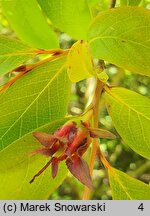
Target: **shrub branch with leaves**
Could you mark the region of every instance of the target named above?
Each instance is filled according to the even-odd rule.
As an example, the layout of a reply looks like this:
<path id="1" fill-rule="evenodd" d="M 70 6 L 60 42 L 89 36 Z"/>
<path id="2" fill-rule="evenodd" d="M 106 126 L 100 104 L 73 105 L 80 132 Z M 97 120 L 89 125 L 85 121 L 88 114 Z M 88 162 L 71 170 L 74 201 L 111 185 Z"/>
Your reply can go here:
<path id="1" fill-rule="evenodd" d="M 150 156 L 150 100 L 142 95 L 122 87 L 109 85 L 109 77 L 105 70 L 107 62 L 140 75 L 150 76 L 150 11 L 144 8 L 144 1 L 117 1 L 101 1 L 101 4 L 106 5 L 100 12 L 95 9 L 99 1 L 89 0 L 50 0 L 44 1 L 40 0 L 20 1 L 16 0 L 10 1 L 2 0 L 1 5 L 4 15 L 20 40 L 13 39 L 0 35 L 0 75 L 4 76 L 9 72 L 10 80 L 0 87 L 0 99 L 1 103 L 0 114 L 0 158 L 1 199 L 46 199 L 60 186 L 67 175 L 69 170 L 85 187 L 83 194 L 83 199 L 89 199 L 91 192 L 94 188 L 92 181 L 92 175 L 96 158 L 103 164 L 108 173 L 113 199 L 150 199 L 150 186 L 112 167 L 101 150 L 100 138 L 115 139 L 115 135 L 109 131 L 99 128 L 98 121 L 102 95 L 103 95 L 108 112 L 118 133 L 126 144 L 138 154 L 149 160 Z M 95 91 L 91 102 L 81 115 L 75 116 L 66 116 L 71 88 L 71 82 L 78 82 L 95 76 L 96 82 Z M 62 31 L 72 37 L 75 43 L 68 49 L 60 49 L 58 40 Z M 87 161 L 84 157 L 84 153 L 90 150 L 90 157 Z M 49 166 L 51 166 L 51 176 Z"/>

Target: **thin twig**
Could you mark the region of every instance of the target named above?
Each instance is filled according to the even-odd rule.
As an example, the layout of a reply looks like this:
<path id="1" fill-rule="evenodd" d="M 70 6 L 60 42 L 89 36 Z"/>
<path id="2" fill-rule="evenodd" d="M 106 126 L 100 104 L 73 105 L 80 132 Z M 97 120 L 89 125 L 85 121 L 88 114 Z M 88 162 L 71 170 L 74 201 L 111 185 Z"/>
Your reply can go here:
<path id="1" fill-rule="evenodd" d="M 58 54 L 58 52 L 56 55 L 56 53 L 53 55 L 40 61 L 29 65 L 25 65 L 19 66 L 20 67 L 14 69 L 12 72 L 20 72 L 20 73 L 10 80 L 5 84 L 1 87 L 0 88 L 0 92 L 6 89 L 12 85 L 14 83 L 28 72 L 39 66 L 51 61 L 65 55 L 67 55 L 68 52 L 66 51 L 67 52 L 63 52 Z"/>
<path id="2" fill-rule="evenodd" d="M 58 55 L 66 53 L 70 52 L 69 51 L 69 49 L 64 49 L 66 50 L 60 49 L 56 49 L 46 50 L 40 49 L 35 52 L 38 54 L 47 54 Z"/>
<path id="3" fill-rule="evenodd" d="M 93 139 L 91 154 L 89 165 L 90 171 L 91 176 L 93 171 L 94 165 L 95 160 L 97 153 L 100 160 L 104 165 L 107 169 L 111 168 L 110 164 L 107 161 L 103 155 L 101 151 L 99 146 L 99 142 L 98 139 Z M 91 106 L 93 109 L 94 127 L 97 128 L 98 126 L 99 102 L 99 98 L 102 92 L 104 85 L 101 81 L 97 80 L 97 83 L 95 93 L 93 100 L 91 104 Z M 84 193 L 83 195 L 83 199 L 87 199 L 86 200 L 90 198 L 90 193 L 92 192 L 88 189 L 90 188 L 85 187 Z M 116 0 L 111 0 L 109 8 L 114 8 L 116 3 Z"/>
<path id="4" fill-rule="evenodd" d="M 98 121 L 99 117 L 98 119 L 99 113 L 99 99 L 103 89 L 104 83 L 103 83 L 99 80 L 97 78 L 96 91 L 95 89 L 95 94 L 92 101 L 93 109 L 93 111 L 94 125 L 93 125 L 96 129 L 98 126 Z M 93 138 L 91 153 L 89 164 L 90 173 L 92 176 L 94 165 L 95 160 L 97 152 L 97 151 L 99 144 L 98 140 L 95 138 L 94 140 Z M 88 189 L 90 188 L 85 187 L 85 189 L 83 195 L 83 199 L 86 200 L 90 198 L 90 193 L 92 192 Z"/>

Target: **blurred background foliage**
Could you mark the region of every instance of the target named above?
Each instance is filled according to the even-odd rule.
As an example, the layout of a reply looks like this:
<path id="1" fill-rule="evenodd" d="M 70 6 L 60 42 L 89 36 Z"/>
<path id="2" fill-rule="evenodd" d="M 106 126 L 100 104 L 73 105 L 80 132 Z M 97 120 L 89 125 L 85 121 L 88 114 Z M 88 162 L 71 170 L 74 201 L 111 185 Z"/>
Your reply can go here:
<path id="1" fill-rule="evenodd" d="M 150 161 L 148 161 L 133 151 L 126 145 L 118 134 L 113 126 L 113 123 L 110 116 L 108 115 L 103 97 L 100 100 L 100 108 L 99 123 L 99 127 L 112 131 L 117 137 L 117 139 L 113 140 L 100 139 L 100 147 L 108 161 L 110 162 L 112 166 L 117 168 L 133 177 L 138 179 L 146 183 L 150 184 Z M 106 67 L 105 70 L 109 77 L 108 83 L 113 86 L 118 86 L 133 90 L 140 94 L 150 98 L 150 80 L 148 77 L 134 74 L 129 71 L 123 69 L 109 63 L 105 62 Z M 70 102 L 68 108 L 68 114 L 74 115 L 78 115 L 82 113 L 85 108 L 92 98 L 95 86 L 95 78 L 89 78 L 91 79 L 84 80 L 77 83 L 73 83 L 72 85 Z M 95 167 L 93 173 L 93 180 L 95 191 L 91 195 L 91 199 L 105 200 L 112 199 L 111 191 L 108 178 L 107 172 L 97 159 L 95 162 Z M 63 183 L 48 199 L 66 199 L 71 200 L 82 199 L 83 192 L 84 188 L 70 173 Z M 11 28 L 9 24 L 3 14 L 0 5 L 0 34 L 13 38 L 17 38 L 15 32 Z M 89 0 L 89 2 L 93 16 L 95 16 L 102 11 L 108 9 L 109 0 Z M 75 41 L 69 36 L 61 32 L 57 32 L 59 36 L 60 40 L 60 44 L 61 48 L 65 49 L 70 48 Z M 7 82 L 13 74 L 9 73 L 4 76 L 0 78 L 0 86 Z M 150 0 L 141 0 L 139 5 L 150 9 Z M 90 156 L 90 148 L 84 157 L 88 159 Z M 120 6 L 121 0 L 118 0 L 116 6 Z"/>

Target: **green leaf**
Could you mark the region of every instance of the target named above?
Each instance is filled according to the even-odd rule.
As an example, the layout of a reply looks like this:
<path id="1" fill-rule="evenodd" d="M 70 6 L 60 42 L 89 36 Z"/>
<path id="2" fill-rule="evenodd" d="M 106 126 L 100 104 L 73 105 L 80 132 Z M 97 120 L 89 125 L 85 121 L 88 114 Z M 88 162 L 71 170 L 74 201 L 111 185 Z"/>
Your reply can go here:
<path id="1" fill-rule="evenodd" d="M 68 75 L 71 81 L 73 82 L 77 82 L 84 79 L 88 78 L 94 75 L 93 70 L 94 72 L 94 69 L 91 54 L 90 54 L 87 42 L 83 41 L 76 41 L 78 42 L 74 43 L 70 50 L 68 54 L 67 61 L 67 69 Z"/>
<path id="2" fill-rule="evenodd" d="M 133 0 L 135 1 L 131 0 L 120 0 L 120 5 L 123 6 L 136 6 L 140 4 L 141 0 Z"/>
<path id="3" fill-rule="evenodd" d="M 116 169 L 112 168 L 108 170 L 110 183 L 112 190 L 113 199 L 118 200 L 149 200 L 150 198 L 150 186 L 138 180 L 133 178 L 122 172 Z"/>
<path id="4" fill-rule="evenodd" d="M 17 40 L 8 38 L 0 35 L 0 75 L 2 75 L 8 72 L 9 72 L 20 65 L 21 64 L 26 61 L 33 57 L 35 55 L 34 50 L 30 47 L 21 42 Z"/>
<path id="5" fill-rule="evenodd" d="M 88 0 L 88 3 L 90 7 L 92 7 L 99 3 L 101 1 L 99 0 Z"/>
<path id="6" fill-rule="evenodd" d="M 45 156 L 38 155 L 30 156 L 31 152 L 38 148 L 42 146 L 32 135 L 32 131 L 19 139 L 15 141 L 5 149 L 0 152 L 0 177 L 1 181 L 0 188 L 1 193 L 0 194 L 0 199 L 30 199 L 48 199 L 49 195 L 60 185 L 66 176 L 68 172 L 65 164 L 61 162 L 60 164 L 58 173 L 56 178 L 52 180 L 51 173 L 51 169 L 49 166 L 31 185 L 29 182 L 32 178 L 46 163 L 50 158 L 46 159 Z M 66 118 L 61 120 L 58 120 L 47 124 L 36 130 L 39 131 L 43 131 L 48 133 L 52 132 L 57 128 L 64 124 L 66 122 Z"/>
<path id="7" fill-rule="evenodd" d="M 34 69 L 26 74 L 5 91 L 3 91 L 0 95 L 1 106 L 0 111 L 0 149 L 3 149 L 14 141 L 20 138 L 24 135 L 37 128 L 49 122 L 62 118 L 66 113 L 70 92 L 70 82 L 66 70 L 64 69 L 66 58 L 65 57 L 55 60 L 51 61 L 40 66 Z"/>
<path id="8" fill-rule="evenodd" d="M 3 0 L 1 2 L 3 11 L 10 24 L 15 31 L 19 38 L 23 40 L 29 44 L 38 48 L 49 49 L 58 47 L 58 39 L 56 35 L 53 31 L 48 24 L 41 11 L 36 0 L 29 0 L 31 1 L 25 0 L 15 0 L 11 1 Z"/>
<path id="9" fill-rule="evenodd" d="M 44 0 L 38 0 L 39 3 L 41 7 L 46 14 L 50 19 L 54 25 L 62 31 L 68 34 L 74 38 L 77 39 L 86 39 L 88 27 L 91 20 L 91 17 L 90 12 L 88 6 L 87 0 L 82 0 L 78 1 L 74 0 L 48 0 L 42 1 Z"/>
<path id="10" fill-rule="evenodd" d="M 129 70 L 135 73 L 138 73 L 144 75 L 150 76 L 149 58 L 150 54 L 150 11 L 146 9 L 137 7 L 124 7 L 118 8 L 108 10 L 104 12 L 100 13 L 100 15 L 95 18 L 90 27 L 88 34 L 89 42 L 93 56 L 107 61 Z"/>
<path id="11" fill-rule="evenodd" d="M 112 118 L 115 127 L 118 132 L 122 138 L 125 142 L 127 144 L 136 152 L 146 158 L 150 159 L 150 101 L 149 99 L 134 92 L 133 91 L 122 88 L 116 88 L 118 87 L 107 90 L 106 89 L 105 97 L 108 110 L 109 113 Z"/>

